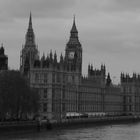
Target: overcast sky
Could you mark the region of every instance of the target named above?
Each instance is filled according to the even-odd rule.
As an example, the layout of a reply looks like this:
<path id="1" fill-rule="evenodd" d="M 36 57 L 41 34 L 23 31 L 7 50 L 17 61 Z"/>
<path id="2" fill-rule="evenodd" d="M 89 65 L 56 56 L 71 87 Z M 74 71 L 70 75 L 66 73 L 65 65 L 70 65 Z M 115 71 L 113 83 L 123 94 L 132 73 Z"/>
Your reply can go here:
<path id="1" fill-rule="evenodd" d="M 132 72 L 140 73 L 140 0 L 0 0 L 0 43 L 4 43 L 5 51 L 9 58 L 9 67 L 12 69 L 18 69 L 20 60 L 20 53 L 22 46 L 25 42 L 25 34 L 27 30 L 28 24 L 29 15 L 30 11 L 32 12 L 33 22 L 33 26 L 36 37 L 36 41 L 37 42 L 40 53 L 41 56 L 43 52 L 47 55 L 50 49 L 57 52 L 59 56 L 62 51 L 64 55 L 65 46 L 69 38 L 71 26 L 72 26 L 73 15 L 76 14 L 76 23 L 79 33 L 79 38 L 81 42 L 83 49 L 83 74 L 87 74 L 87 64 L 92 63 L 94 67 L 99 68 L 102 63 L 106 64 L 107 72 L 110 72 L 113 79 L 113 81 L 119 81 L 120 72 L 126 72 L 132 74 Z"/>

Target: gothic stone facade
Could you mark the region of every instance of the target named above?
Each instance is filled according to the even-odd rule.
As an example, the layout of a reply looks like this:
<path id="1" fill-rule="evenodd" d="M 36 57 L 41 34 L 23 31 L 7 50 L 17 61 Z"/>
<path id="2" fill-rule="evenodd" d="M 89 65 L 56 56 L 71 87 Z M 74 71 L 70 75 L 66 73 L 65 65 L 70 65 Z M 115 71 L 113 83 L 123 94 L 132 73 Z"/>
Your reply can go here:
<path id="1" fill-rule="evenodd" d="M 75 18 L 74 17 L 72 28 L 70 32 L 70 37 L 65 49 L 65 56 L 60 55 L 60 60 L 58 61 L 56 52 L 53 54 L 51 50 L 47 58 L 44 54 L 40 59 L 39 56 L 38 49 L 35 41 L 35 37 L 32 26 L 32 18 L 30 13 L 29 25 L 26 36 L 25 43 L 22 49 L 21 54 L 21 62 L 20 69 L 21 73 L 28 77 L 30 81 L 30 86 L 36 89 L 40 95 L 40 116 L 50 119 L 60 120 L 67 117 L 68 115 L 79 114 L 87 114 L 91 117 L 93 114 L 108 115 L 120 115 L 125 114 L 127 110 L 126 101 L 129 95 L 124 92 L 124 85 L 128 85 L 123 82 L 122 83 L 123 86 L 113 86 L 111 81 L 109 73 L 106 79 L 106 70 L 105 65 L 101 65 L 101 69 L 93 69 L 93 66 L 91 65 L 88 66 L 88 76 L 86 77 L 82 76 L 82 46 L 80 42 L 78 37 L 78 33 L 75 22 Z M 140 101 L 137 102 L 138 106 Z"/>
<path id="2" fill-rule="evenodd" d="M 140 115 L 140 75 L 135 73 L 134 72 L 132 76 L 131 76 L 128 74 L 121 73 L 121 92 L 122 92 L 124 96 L 123 101 L 124 99 L 124 110 L 128 116 L 130 114 L 136 115 Z"/>

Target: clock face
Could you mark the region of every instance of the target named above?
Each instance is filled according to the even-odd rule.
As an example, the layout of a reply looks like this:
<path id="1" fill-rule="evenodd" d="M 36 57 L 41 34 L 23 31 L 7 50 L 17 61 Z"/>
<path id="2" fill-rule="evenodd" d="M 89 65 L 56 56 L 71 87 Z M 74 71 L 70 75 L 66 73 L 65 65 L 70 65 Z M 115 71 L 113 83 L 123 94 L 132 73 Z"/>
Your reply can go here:
<path id="1" fill-rule="evenodd" d="M 71 59 L 74 59 L 74 52 L 69 52 L 68 56 L 70 60 Z"/>

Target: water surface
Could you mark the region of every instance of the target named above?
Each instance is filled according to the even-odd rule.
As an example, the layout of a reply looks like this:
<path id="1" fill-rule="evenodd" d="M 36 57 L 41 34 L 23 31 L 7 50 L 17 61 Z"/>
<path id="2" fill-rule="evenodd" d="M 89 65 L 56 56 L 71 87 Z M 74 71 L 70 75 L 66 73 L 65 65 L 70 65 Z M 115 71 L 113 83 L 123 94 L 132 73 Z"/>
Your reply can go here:
<path id="1" fill-rule="evenodd" d="M 9 140 L 9 139 L 12 140 L 140 140 L 140 123 L 133 123 L 129 124 L 125 124 L 113 125 L 108 125 L 100 126 L 102 125 L 89 127 L 88 126 L 80 128 L 81 127 L 61 129 L 56 130 L 56 129 L 50 131 L 36 132 L 32 133 L 34 132 L 27 133 L 9 134 L 8 133 L 4 136 L 0 136 L 0 140 L 2 139 Z"/>

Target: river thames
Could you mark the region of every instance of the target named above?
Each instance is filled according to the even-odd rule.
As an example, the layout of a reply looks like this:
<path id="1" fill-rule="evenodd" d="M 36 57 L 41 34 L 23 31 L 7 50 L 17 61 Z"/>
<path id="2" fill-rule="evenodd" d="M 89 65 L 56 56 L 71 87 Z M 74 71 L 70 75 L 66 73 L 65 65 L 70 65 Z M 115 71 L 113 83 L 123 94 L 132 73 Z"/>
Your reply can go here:
<path id="1" fill-rule="evenodd" d="M 74 127 L 63 129 L 65 128 L 59 129 L 54 129 L 50 131 L 45 130 L 40 132 L 21 133 L 11 134 L 5 134 L 5 136 L 0 136 L 0 140 L 140 140 L 140 123 L 131 123 L 129 124 L 123 124 L 105 125 L 89 126 L 83 127 L 78 127 L 74 128 Z"/>

